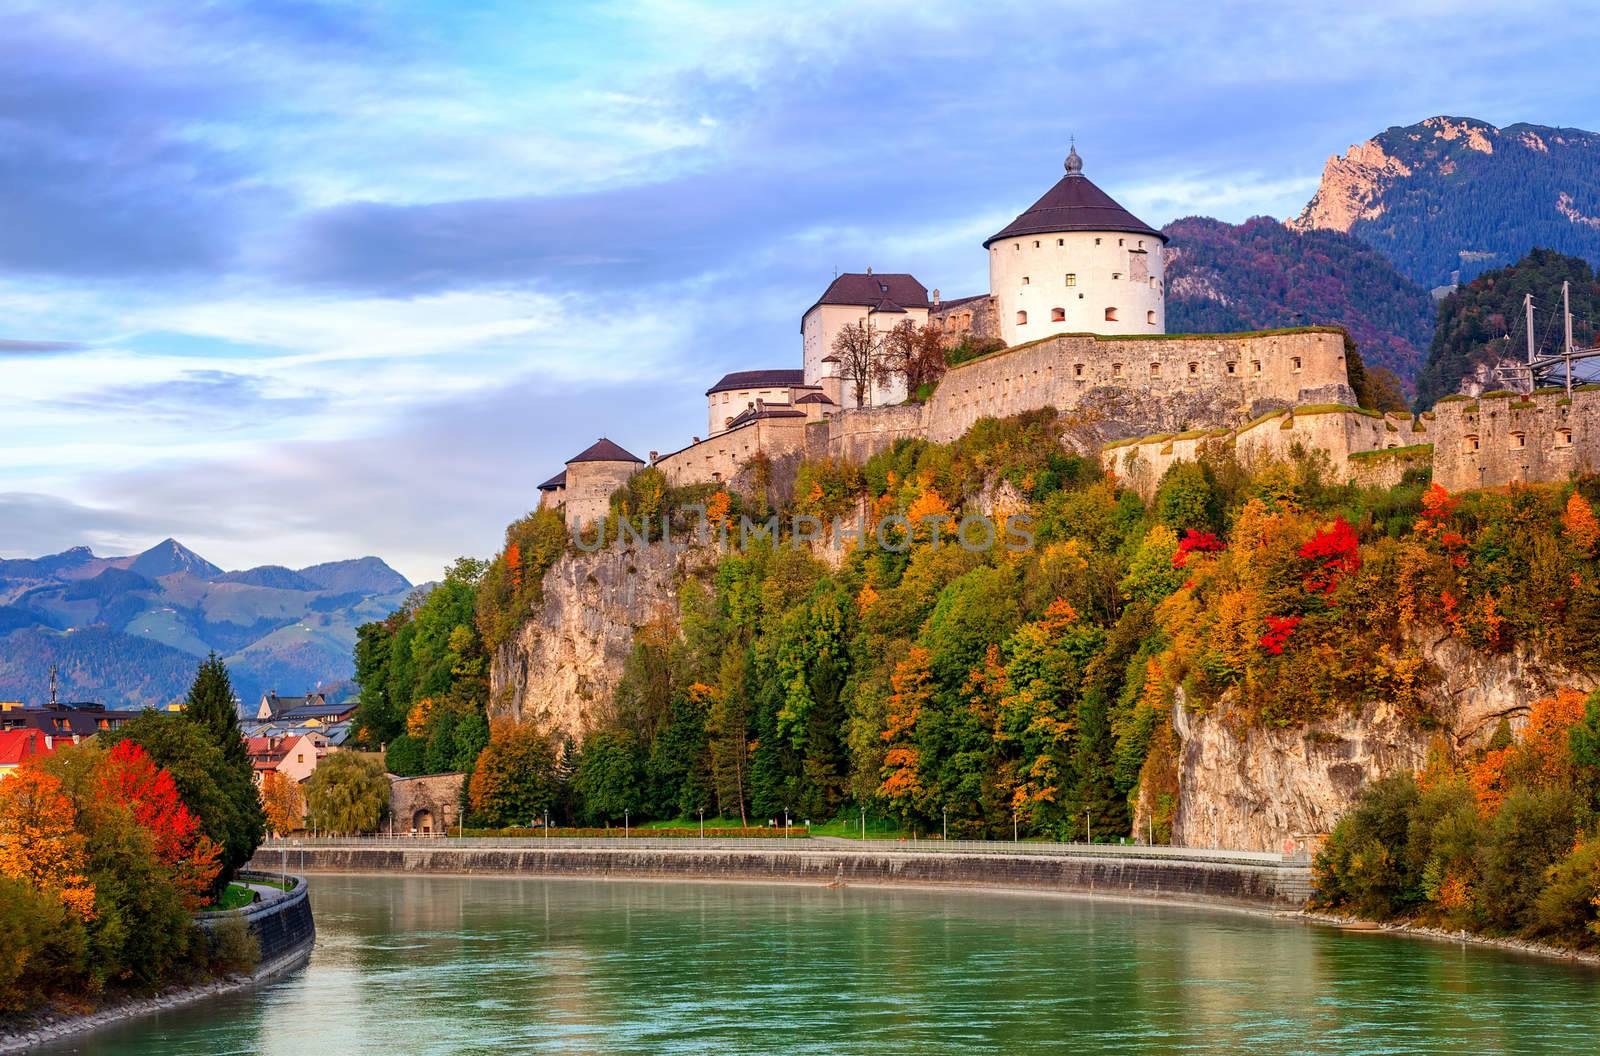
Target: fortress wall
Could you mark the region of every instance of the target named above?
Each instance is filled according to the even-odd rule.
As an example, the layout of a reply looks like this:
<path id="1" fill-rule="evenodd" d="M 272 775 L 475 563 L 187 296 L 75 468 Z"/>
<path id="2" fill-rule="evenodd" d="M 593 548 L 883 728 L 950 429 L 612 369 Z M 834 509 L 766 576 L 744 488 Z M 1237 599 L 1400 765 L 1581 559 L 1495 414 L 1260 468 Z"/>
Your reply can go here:
<path id="1" fill-rule="evenodd" d="M 658 459 L 654 465 L 665 473 L 671 485 L 676 486 L 732 479 L 744 464 L 760 452 L 772 458 L 805 450 L 807 421 L 804 417 L 756 419 Z"/>
<path id="2" fill-rule="evenodd" d="M 947 372 L 929 404 L 929 439 L 940 443 L 956 439 L 982 417 L 1006 417 L 1050 405 L 1066 412 L 1089 402 L 1095 393 L 1106 390 L 1183 407 L 1207 408 L 1200 418 L 1183 424 L 1214 426 L 1232 424 L 1259 408 L 1303 403 L 1352 402 L 1343 351 L 1343 336 L 1336 332 L 1304 331 L 1278 334 L 1205 337 L 1177 336 L 1109 340 L 1091 335 L 1064 335 L 1017 347 L 956 366 Z M 1209 420 L 1227 414 L 1233 421 Z"/>
<path id="3" fill-rule="evenodd" d="M 641 467 L 633 462 L 580 462 L 570 464 L 566 471 L 567 484 L 561 500 L 565 503 L 565 518 L 568 525 L 581 526 L 605 517 L 609 511 L 610 496 L 627 481 L 629 477 Z"/>
<path id="4" fill-rule="evenodd" d="M 1437 404 L 1431 430 L 1434 435 L 1434 481 L 1451 491 L 1500 486 L 1512 483 L 1561 480 L 1600 469 L 1600 391 L 1575 391 L 1569 402 L 1563 390 L 1543 390 L 1528 398 L 1495 394 L 1474 400 L 1447 399 Z"/>
<path id="5" fill-rule="evenodd" d="M 897 405 L 851 409 L 840 412 L 826 422 L 826 444 L 817 454 L 859 464 L 891 446 L 897 439 L 927 436 L 926 404 L 902 404 Z M 807 446 L 809 455 L 817 445 L 813 443 Z M 819 437 L 823 435 L 820 431 L 812 435 Z"/>

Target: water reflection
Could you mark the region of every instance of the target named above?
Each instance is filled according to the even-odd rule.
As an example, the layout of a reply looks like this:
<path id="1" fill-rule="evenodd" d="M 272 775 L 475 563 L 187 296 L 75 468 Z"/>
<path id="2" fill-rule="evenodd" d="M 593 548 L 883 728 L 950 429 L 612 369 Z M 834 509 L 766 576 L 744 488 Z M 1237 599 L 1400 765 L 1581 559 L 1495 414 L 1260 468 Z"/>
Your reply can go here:
<path id="1" fill-rule="evenodd" d="M 88 1037 L 56 1050 L 97 1054 L 209 1054 L 676 1053 L 907 1053 L 963 1050 L 1229 1054 L 1509 1052 L 1593 1053 L 1600 1033 L 1600 972 L 1441 944 L 1336 932 L 1240 914 L 1057 898 L 913 890 L 410 877 L 315 877 L 312 889 L 320 943 L 308 969 L 268 988 Z"/>

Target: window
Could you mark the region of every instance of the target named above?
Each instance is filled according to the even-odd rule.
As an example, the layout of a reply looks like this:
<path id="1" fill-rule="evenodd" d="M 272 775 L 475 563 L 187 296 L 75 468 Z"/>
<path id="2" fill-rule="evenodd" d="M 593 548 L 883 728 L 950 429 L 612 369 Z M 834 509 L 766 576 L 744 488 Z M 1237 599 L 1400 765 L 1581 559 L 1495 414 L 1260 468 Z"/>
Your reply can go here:
<path id="1" fill-rule="evenodd" d="M 1064 247 L 1064 238 L 1057 238 L 1057 247 Z"/>
<path id="2" fill-rule="evenodd" d="M 1157 321 L 1156 316 L 1156 312 L 1150 309 L 1147 313 L 1147 324 L 1151 325 L 1155 325 Z"/>
<path id="3" fill-rule="evenodd" d="M 1018 311 L 1016 314 L 1016 325 L 1025 325 L 1027 322 L 1027 315 L 1026 311 Z"/>
<path id="4" fill-rule="evenodd" d="M 1065 322 L 1065 312 L 1064 308 L 1057 307 L 1051 309 L 1051 322 Z"/>
<path id="5" fill-rule="evenodd" d="M 1258 360 L 1252 361 L 1252 373 L 1259 374 L 1262 372 L 1262 363 Z"/>
<path id="6" fill-rule="evenodd" d="M 1020 251 L 1021 246 L 1020 242 L 1014 244 L 1014 250 Z"/>
<path id="7" fill-rule="evenodd" d="M 1102 239 L 1099 237 L 1094 238 L 1094 245 L 1099 245 L 1102 243 Z"/>
<path id="8" fill-rule="evenodd" d="M 1082 377 L 1084 373 L 1084 364 L 1080 363 L 1074 365 L 1074 377 Z"/>
<path id="9" fill-rule="evenodd" d="M 1121 272 L 1112 272 L 1112 280 L 1121 280 Z"/>
<path id="10" fill-rule="evenodd" d="M 1113 376 L 1120 379 L 1123 375 L 1123 365 L 1120 363 L 1113 363 Z"/>
<path id="11" fill-rule="evenodd" d="M 1295 357 L 1291 357 L 1291 367 L 1294 372 L 1299 372 L 1302 368 L 1302 358 L 1297 356 Z"/>
<path id="12" fill-rule="evenodd" d="M 1512 450 L 1519 450 L 1525 448 L 1526 444 L 1526 435 L 1522 432 L 1512 432 L 1509 438 L 1509 445 Z"/>
<path id="13" fill-rule="evenodd" d="M 1076 277 L 1075 273 L 1069 273 L 1065 275 L 1065 285 L 1068 287 L 1074 287 L 1076 284 Z"/>
<path id="14" fill-rule="evenodd" d="M 1190 376 L 1194 376 L 1198 375 L 1198 370 L 1199 364 L 1192 361 L 1188 363 L 1188 373 Z"/>
<path id="15" fill-rule="evenodd" d="M 1152 378 L 1157 378 L 1161 376 L 1161 366 L 1159 362 L 1152 362 L 1149 366 L 1149 373 Z"/>
<path id="16" fill-rule="evenodd" d="M 1144 240 L 1140 239 L 1137 243 L 1137 248 L 1144 249 Z"/>
<path id="17" fill-rule="evenodd" d="M 296 763 L 304 763 L 304 753 L 297 753 Z"/>
<path id="18" fill-rule="evenodd" d="M 1157 279 L 1153 276 L 1149 278 L 1149 286 L 1152 290 L 1157 288 Z"/>
<path id="19" fill-rule="evenodd" d="M 1555 438 L 1555 446 L 1560 447 L 1567 447 L 1571 445 L 1572 439 L 1572 434 L 1570 429 L 1566 428 L 1556 429 Z"/>
<path id="20" fill-rule="evenodd" d="M 1232 376 L 1236 374 L 1236 362 L 1227 362 L 1225 367 L 1227 375 Z"/>
<path id="21" fill-rule="evenodd" d="M 1117 321 L 1118 317 L 1117 310 L 1115 307 L 1107 307 L 1104 311 L 1104 319 L 1107 321 Z"/>
<path id="22" fill-rule="evenodd" d="M 1030 285 L 1030 277 L 1024 276 L 1022 279 L 1022 286 Z"/>
<path id="23" fill-rule="evenodd" d="M 1125 246 L 1125 239 L 1119 237 L 1118 242 L 1119 247 Z"/>
<path id="24" fill-rule="evenodd" d="M 1040 248 L 1041 244 L 1040 240 L 1033 240 L 1033 248 Z"/>
<path id="25" fill-rule="evenodd" d="M 1469 434 L 1463 438 L 1468 452 L 1477 452 L 1480 448 L 1479 436 Z"/>

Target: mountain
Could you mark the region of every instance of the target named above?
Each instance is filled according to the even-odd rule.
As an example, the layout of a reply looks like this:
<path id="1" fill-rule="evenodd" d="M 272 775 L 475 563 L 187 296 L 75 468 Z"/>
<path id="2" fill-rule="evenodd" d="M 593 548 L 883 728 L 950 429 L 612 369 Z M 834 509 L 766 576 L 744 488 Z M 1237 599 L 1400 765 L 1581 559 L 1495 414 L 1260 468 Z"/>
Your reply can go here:
<path id="1" fill-rule="evenodd" d="M 229 573 L 170 538 L 132 557 L 99 557 L 83 546 L 50 556 L 0 561 L 0 699 L 42 700 L 47 695 L 50 666 L 59 665 L 61 697 L 128 707 L 162 705 L 184 694 L 198 661 L 214 650 L 226 659 L 241 700 L 251 705 L 266 689 L 292 693 L 339 685 L 352 676 L 352 653 L 357 625 L 386 617 L 406 600 L 412 584 L 375 557 L 336 562 L 298 571 L 274 564 Z"/>
<path id="2" fill-rule="evenodd" d="M 1167 331 L 1174 333 L 1211 333 L 1320 324 L 1340 324 L 1348 329 L 1368 367 L 1385 367 L 1407 380 L 1420 368 L 1432 331 L 1433 306 L 1427 291 L 1400 273 L 1382 254 L 1350 235 L 1324 230 L 1295 231 L 1266 216 L 1237 225 L 1193 216 L 1167 225 L 1162 232 L 1171 238 L 1167 253 Z"/>
<path id="3" fill-rule="evenodd" d="M 1405 274 L 1425 287 L 1440 285 L 1515 262 L 1536 246 L 1600 261 L 1600 133 L 1519 123 L 1501 129 L 1477 119 L 1439 116 L 1408 126 L 1395 126 L 1327 161 L 1318 191 L 1290 226 L 1297 231 L 1330 230 L 1351 234 L 1384 253 Z"/>
<path id="4" fill-rule="evenodd" d="M 299 569 L 299 575 L 324 589 L 338 592 L 391 593 L 409 590 L 412 584 L 377 557 L 369 557 L 326 563 Z"/>
<path id="5" fill-rule="evenodd" d="M 274 565 L 264 565 L 245 570 L 225 573 L 214 578 L 218 582 L 228 582 L 280 589 L 314 591 L 322 588 L 317 583 L 284 566 Z"/>
<path id="6" fill-rule="evenodd" d="M 1525 294 L 1532 293 L 1536 302 L 1535 337 L 1537 348 L 1546 353 L 1558 350 L 1562 337 L 1560 311 L 1562 282 L 1571 282 L 1570 298 L 1574 321 L 1574 342 L 1580 346 L 1593 346 L 1597 337 L 1594 320 L 1600 319 L 1600 285 L 1588 261 L 1542 249 L 1533 251 L 1510 267 L 1485 272 L 1447 297 L 1440 306 L 1437 328 L 1417 384 L 1417 403 L 1425 408 L 1441 397 L 1456 392 L 1468 374 L 1477 375 L 1488 388 L 1504 388 L 1504 383 L 1494 377 L 1493 368 L 1503 355 L 1521 360 L 1526 358 Z"/>
<path id="7" fill-rule="evenodd" d="M 132 571 L 152 579 L 176 573 L 182 573 L 202 579 L 210 579 L 222 574 L 222 569 L 206 560 L 173 539 L 169 538 L 135 557 L 130 567 Z"/>

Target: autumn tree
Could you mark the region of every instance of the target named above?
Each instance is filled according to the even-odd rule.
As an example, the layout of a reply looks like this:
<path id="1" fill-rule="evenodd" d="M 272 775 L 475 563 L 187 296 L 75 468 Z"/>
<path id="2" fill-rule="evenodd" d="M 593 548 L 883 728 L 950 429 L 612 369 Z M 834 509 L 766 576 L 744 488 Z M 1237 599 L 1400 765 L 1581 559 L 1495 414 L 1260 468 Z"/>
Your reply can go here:
<path id="1" fill-rule="evenodd" d="M 556 753 L 548 738 L 533 726 L 502 719 L 493 725 L 488 743 L 478 758 L 468 785 L 468 806 L 478 823 L 494 827 L 527 826 L 554 806 L 557 794 Z"/>
<path id="2" fill-rule="evenodd" d="M 140 746 L 128 740 L 113 746 L 100 773 L 101 793 L 130 808 L 134 818 L 150 835 L 156 857 L 170 870 L 173 881 L 192 911 L 204 906 L 221 870 L 221 848 L 204 832 L 200 821 L 180 798 L 176 782 L 168 771 L 158 766 Z"/>
<path id="3" fill-rule="evenodd" d="M 845 325 L 835 338 L 831 350 L 832 356 L 838 360 L 838 377 L 849 386 L 855 407 L 869 405 L 871 388 L 883 379 L 886 369 L 884 354 L 885 335 L 874 328 L 870 321 Z"/>
<path id="4" fill-rule="evenodd" d="M 266 821 L 269 829 L 276 834 L 282 836 L 298 830 L 303 824 L 305 813 L 305 802 L 299 784 L 280 771 L 272 770 L 266 772 L 263 777 L 261 792 Z"/>
<path id="5" fill-rule="evenodd" d="M 884 343 L 883 366 L 886 375 L 902 379 L 908 396 L 915 396 L 924 385 L 932 385 L 941 378 L 946 368 L 945 350 L 940 332 L 932 326 L 919 327 L 908 319 L 889 331 Z"/>
<path id="6" fill-rule="evenodd" d="M 1586 557 L 1593 555 L 1597 544 L 1600 540 L 1600 522 L 1588 501 L 1575 490 L 1568 500 L 1561 520 L 1566 538 L 1579 554 Z"/>
<path id="7" fill-rule="evenodd" d="M 913 647 L 905 659 L 896 665 L 892 679 L 893 693 L 889 700 L 885 726 L 881 736 L 887 747 L 878 793 L 895 813 L 907 819 L 921 810 L 924 791 L 920 774 L 920 754 L 916 745 L 916 731 L 924 711 L 932 706 L 932 689 L 931 654 L 927 648 Z"/>
<path id="8" fill-rule="evenodd" d="M 95 916 L 95 888 L 88 875 L 89 862 L 84 837 L 75 827 L 75 810 L 58 777 L 36 766 L 24 765 L 0 783 L 0 876 L 8 877 L 54 897 L 82 920 Z"/>

